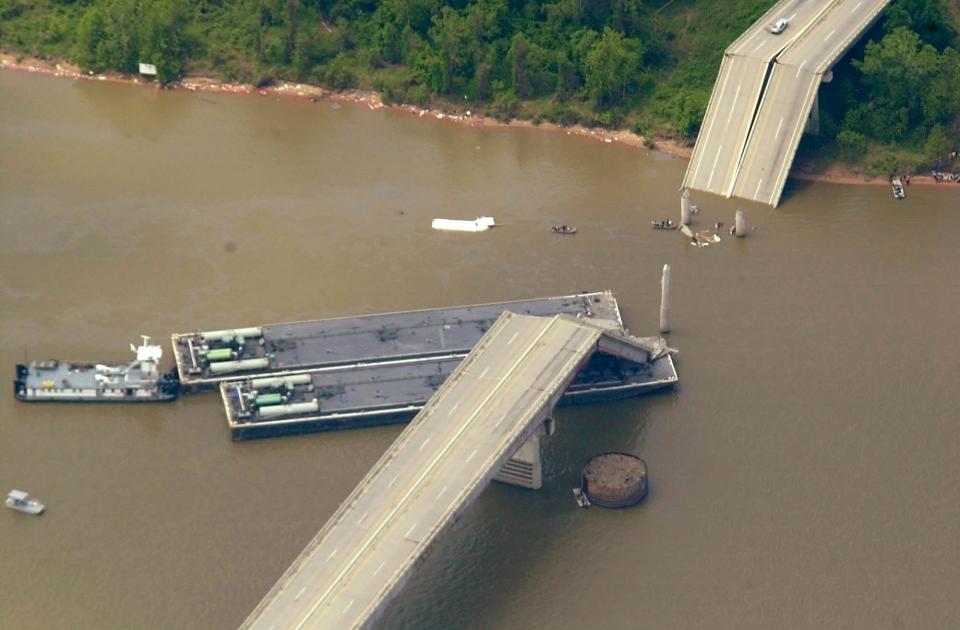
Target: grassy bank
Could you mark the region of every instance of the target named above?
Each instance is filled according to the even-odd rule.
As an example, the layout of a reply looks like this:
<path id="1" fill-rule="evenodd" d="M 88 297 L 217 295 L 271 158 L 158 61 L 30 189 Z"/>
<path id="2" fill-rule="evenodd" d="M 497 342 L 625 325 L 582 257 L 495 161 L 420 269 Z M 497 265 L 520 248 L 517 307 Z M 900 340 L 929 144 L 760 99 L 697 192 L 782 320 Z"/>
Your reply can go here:
<path id="1" fill-rule="evenodd" d="M 620 0 L 456 0 L 243 0 L 237 1 L 135 0 L 41 1 L 0 0 L 0 47 L 44 58 L 66 59 L 94 71 L 136 72 L 137 61 L 155 62 L 164 81 L 187 73 L 261 85 L 280 80 L 307 82 L 335 89 L 377 89 L 386 101 L 411 103 L 426 107 L 461 107 L 496 117 L 625 129 L 691 143 L 696 136 L 725 47 L 772 4 L 774 0 L 667 0 L 647 2 Z M 960 64 L 957 60 L 956 16 L 947 0 L 894 0 L 885 18 L 867 37 L 879 44 L 863 43 L 836 68 L 837 79 L 823 90 L 823 134 L 804 141 L 800 162 L 813 169 L 823 159 L 846 161 L 866 170 L 924 166 L 960 141 Z"/>

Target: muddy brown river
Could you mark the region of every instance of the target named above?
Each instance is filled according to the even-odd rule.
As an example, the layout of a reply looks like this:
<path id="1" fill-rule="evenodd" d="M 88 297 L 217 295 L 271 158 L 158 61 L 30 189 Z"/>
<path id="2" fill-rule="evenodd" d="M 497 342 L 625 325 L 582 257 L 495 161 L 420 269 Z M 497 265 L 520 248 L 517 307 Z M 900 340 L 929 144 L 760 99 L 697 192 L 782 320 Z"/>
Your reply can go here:
<path id="1" fill-rule="evenodd" d="M 731 221 L 741 207 L 757 232 L 699 250 L 674 233 L 649 230 L 650 220 L 676 217 L 685 161 L 616 144 L 536 130 L 477 129 L 391 111 L 257 96 L 155 91 L 132 86 L 0 72 L 0 372 L 9 380 L 25 357 L 123 362 L 141 332 L 168 344 L 172 332 L 554 295 L 608 288 L 614 291 L 633 333 L 656 333 L 660 267 L 673 266 L 673 323 L 681 385 L 675 392 L 558 412 L 558 430 L 545 447 L 545 488 L 537 493 L 494 483 L 447 534 L 382 620 L 385 628 L 811 628 L 955 628 L 960 618 L 960 186 L 911 187 L 901 203 L 885 188 L 791 183 L 778 210 L 701 194 L 698 226 Z M 4 510 L 0 514 L 0 628 L 235 628 L 401 430 L 395 427 L 233 443 L 217 395 L 186 396 L 169 405 L 18 404 L 9 387 L 0 398 L 0 489 L 25 488 L 49 506 L 39 519 Z M 644 505 L 622 511 L 576 508 L 571 492 L 584 460 L 605 449 L 635 452 L 650 465 L 651 493 Z M 468 218 L 492 214 L 500 226 L 480 235 L 431 231 L 433 217 Z M 574 237 L 551 234 L 554 222 L 576 225 Z"/>

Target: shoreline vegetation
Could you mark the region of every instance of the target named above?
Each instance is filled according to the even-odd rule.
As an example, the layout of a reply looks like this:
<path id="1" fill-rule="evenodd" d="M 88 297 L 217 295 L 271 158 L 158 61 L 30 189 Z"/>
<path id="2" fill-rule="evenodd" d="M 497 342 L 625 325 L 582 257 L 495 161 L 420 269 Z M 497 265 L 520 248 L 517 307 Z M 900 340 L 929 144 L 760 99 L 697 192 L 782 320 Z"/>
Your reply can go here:
<path id="1" fill-rule="evenodd" d="M 320 86 L 297 83 L 279 82 L 261 88 L 249 83 L 225 82 L 211 77 L 187 76 L 164 85 L 156 81 L 115 72 L 103 73 L 84 72 L 77 66 L 65 61 L 55 62 L 8 52 L 0 52 L 0 70 L 34 73 L 77 80 L 102 81 L 138 85 L 152 89 L 171 89 L 307 99 L 314 102 L 345 102 L 365 105 L 372 110 L 388 108 L 419 117 L 427 117 L 473 127 L 535 129 L 590 138 L 606 143 L 620 143 L 632 147 L 661 152 L 677 158 L 689 159 L 694 148 L 666 137 L 649 138 L 626 130 L 613 130 L 575 125 L 566 126 L 554 123 L 515 119 L 506 121 L 474 112 L 467 108 L 430 109 L 410 104 L 385 103 L 381 94 L 373 90 L 333 90 Z M 821 172 L 804 172 L 795 168 L 790 177 L 803 181 L 849 185 L 890 185 L 887 178 L 867 176 L 841 163 L 833 163 Z M 929 175 L 911 175 L 911 184 L 924 185 L 940 185 Z"/>
<path id="2" fill-rule="evenodd" d="M 154 64 L 160 84 L 251 91 L 359 101 L 473 125 L 544 128 L 688 156 L 697 137 L 726 47 L 775 4 L 774 0 L 461 0 L 38 0 L 0 0 L 0 51 L 24 57 L 33 67 L 69 67 L 73 73 L 137 81 L 138 63 Z M 832 80 L 819 89 L 819 134 L 803 136 L 791 172 L 795 178 L 840 182 L 886 182 L 889 176 L 955 171 L 960 143 L 960 10 L 956 0 L 892 0 L 880 18 L 833 68 Z"/>

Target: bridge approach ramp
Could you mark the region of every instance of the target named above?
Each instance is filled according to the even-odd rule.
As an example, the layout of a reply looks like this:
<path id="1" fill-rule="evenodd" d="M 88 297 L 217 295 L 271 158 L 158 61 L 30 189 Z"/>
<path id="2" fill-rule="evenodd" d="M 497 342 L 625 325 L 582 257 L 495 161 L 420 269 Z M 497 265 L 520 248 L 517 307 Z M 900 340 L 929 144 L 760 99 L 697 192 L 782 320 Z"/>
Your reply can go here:
<path id="1" fill-rule="evenodd" d="M 546 420 L 567 386 L 595 351 L 607 352 L 631 360 L 652 360 L 670 351 L 660 339 L 639 339 L 623 334 L 615 322 L 606 328 L 596 320 L 587 321 L 563 316 L 546 317 L 524 316 L 506 312 L 501 316 L 351 494 L 249 616 L 242 627 L 262 629 L 341 628 L 369 627 L 410 575 L 416 563 L 441 533 L 482 490 L 513 454 Z"/>

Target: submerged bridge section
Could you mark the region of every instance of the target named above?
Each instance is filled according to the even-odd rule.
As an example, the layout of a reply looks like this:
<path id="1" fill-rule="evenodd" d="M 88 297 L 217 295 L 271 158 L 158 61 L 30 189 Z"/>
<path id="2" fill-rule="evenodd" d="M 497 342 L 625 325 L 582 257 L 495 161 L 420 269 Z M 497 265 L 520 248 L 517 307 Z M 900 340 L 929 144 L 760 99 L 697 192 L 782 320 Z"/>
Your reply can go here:
<path id="1" fill-rule="evenodd" d="M 526 316 L 505 312 L 451 375 L 244 622 L 242 628 L 277 629 L 368 627 L 410 576 L 415 565 L 440 534 L 485 487 L 511 457 L 546 420 L 569 384 L 596 351 L 631 360 L 652 360 L 668 351 L 660 340 L 642 340 L 623 334 L 615 322 L 606 329 L 602 323 L 563 316 L 544 317 Z"/>
<path id="2" fill-rule="evenodd" d="M 889 0 L 782 0 L 756 22 L 727 49 L 683 183 L 684 188 L 749 199 L 777 206 L 801 136 L 809 118 L 823 76 L 877 18 Z M 769 27 L 780 18 L 789 19 L 789 26 L 779 36 L 770 32 Z"/>

